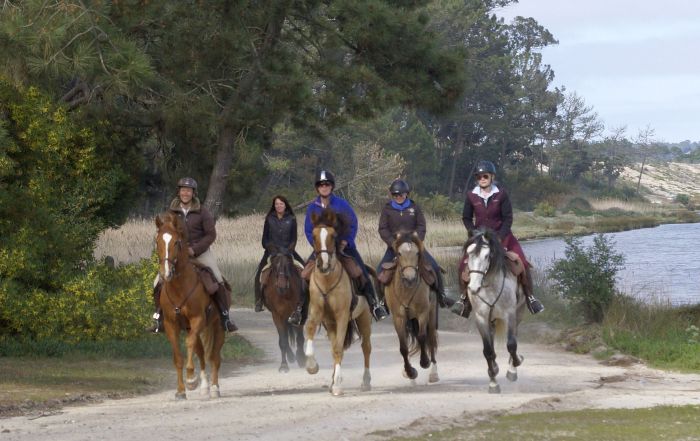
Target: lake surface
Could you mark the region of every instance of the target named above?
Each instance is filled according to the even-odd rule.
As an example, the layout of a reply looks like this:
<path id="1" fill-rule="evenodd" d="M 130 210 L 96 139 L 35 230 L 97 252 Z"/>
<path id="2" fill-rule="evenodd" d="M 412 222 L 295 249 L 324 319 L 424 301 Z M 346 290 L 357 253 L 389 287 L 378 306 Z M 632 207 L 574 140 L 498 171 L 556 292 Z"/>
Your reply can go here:
<path id="1" fill-rule="evenodd" d="M 623 292 L 645 301 L 668 301 L 675 305 L 700 303 L 700 248 L 697 243 L 700 238 L 700 223 L 692 224 L 669 224 L 656 227 L 615 233 L 606 233 L 605 237 L 613 240 L 615 251 L 625 256 L 625 268 L 618 273 L 617 287 Z M 552 260 L 565 258 L 565 244 L 563 239 L 544 239 L 540 240 L 521 242 L 526 255 L 538 270 L 551 267 Z M 582 244 L 587 247 L 592 244 L 594 235 L 582 237 Z"/>

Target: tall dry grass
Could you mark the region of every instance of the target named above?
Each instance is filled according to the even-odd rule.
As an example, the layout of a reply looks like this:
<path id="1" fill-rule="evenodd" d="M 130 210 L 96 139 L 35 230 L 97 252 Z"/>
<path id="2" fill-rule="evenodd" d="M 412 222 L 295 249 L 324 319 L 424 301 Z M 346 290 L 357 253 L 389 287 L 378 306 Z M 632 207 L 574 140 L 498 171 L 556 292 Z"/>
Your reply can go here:
<path id="1" fill-rule="evenodd" d="M 605 211 L 611 209 L 618 209 L 643 215 L 657 215 L 661 214 L 670 208 L 667 206 L 662 206 L 661 204 L 627 201 L 616 199 L 604 198 L 606 199 L 590 199 L 589 202 L 594 210 L 599 211 Z"/>
<path id="2" fill-rule="evenodd" d="M 251 304 L 253 297 L 253 280 L 257 266 L 263 254 L 261 242 L 264 218 L 264 214 L 253 214 L 234 218 L 220 218 L 217 222 L 217 238 L 211 249 L 217 257 L 220 269 L 232 286 L 237 303 Z M 154 250 L 156 228 L 153 219 L 132 219 L 119 228 L 106 230 L 101 234 L 94 252 L 95 258 L 100 260 L 107 256 L 112 256 L 117 264 L 130 263 L 150 257 Z M 429 218 L 426 245 L 438 262 L 448 270 L 447 283 L 456 282 L 456 268 L 459 251 L 458 246 L 466 240 L 466 232 L 460 221 L 447 221 Z M 375 267 L 383 256 L 386 248 L 377 231 L 379 216 L 376 214 L 358 213 L 359 229 L 355 242 L 366 263 Z M 297 252 L 303 257 L 307 257 L 313 251 L 304 234 L 304 217 L 302 213 L 297 216 L 298 230 Z"/>

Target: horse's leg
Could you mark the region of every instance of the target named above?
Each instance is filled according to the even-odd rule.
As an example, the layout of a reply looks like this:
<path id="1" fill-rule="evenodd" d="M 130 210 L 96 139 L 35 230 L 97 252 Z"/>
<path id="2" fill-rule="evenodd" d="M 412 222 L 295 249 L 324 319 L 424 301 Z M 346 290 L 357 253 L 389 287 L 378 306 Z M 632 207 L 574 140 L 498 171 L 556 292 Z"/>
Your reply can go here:
<path id="1" fill-rule="evenodd" d="M 209 357 L 209 361 L 211 373 L 211 381 L 210 398 L 220 398 L 219 377 L 219 373 L 221 362 L 221 351 L 225 341 L 225 336 L 224 331 L 217 321 L 209 324 L 210 330 L 210 334 L 213 339 L 211 350 Z"/>
<path id="2" fill-rule="evenodd" d="M 341 366 L 344 353 L 344 345 L 346 333 L 348 331 L 349 321 L 350 320 L 349 313 L 343 313 L 337 318 L 333 332 L 329 329 L 328 333 L 332 348 L 332 352 L 334 363 L 333 373 L 330 391 L 334 396 L 339 396 L 343 394 L 342 385 L 341 386 L 342 381 Z"/>
<path id="3" fill-rule="evenodd" d="M 392 310 L 392 316 L 396 332 L 399 340 L 400 352 L 404 361 L 404 368 L 402 374 L 407 378 L 414 380 L 417 376 L 417 370 L 410 365 L 408 345 L 407 342 L 406 319 L 405 310 L 396 307 L 396 311 Z"/>
<path id="4" fill-rule="evenodd" d="M 428 320 L 427 313 L 423 313 L 416 319 L 418 322 L 418 333 L 417 338 L 420 348 L 420 365 L 423 369 L 427 369 L 430 365 L 430 359 L 428 355 L 427 340 L 427 324 Z"/>
<path id="5" fill-rule="evenodd" d="M 296 360 L 299 367 L 304 367 L 306 361 L 306 357 L 304 353 L 304 335 L 301 329 L 297 327 L 289 327 L 294 334 L 296 338 Z"/>
<path id="6" fill-rule="evenodd" d="M 496 380 L 496 376 L 499 370 L 496 361 L 496 356 L 494 348 L 494 330 L 492 325 L 484 320 L 480 316 L 477 320 L 477 326 L 482 337 L 483 349 L 483 354 L 487 362 L 488 367 L 487 371 L 490 379 L 489 388 L 489 393 L 500 393 L 500 387 Z"/>
<path id="7" fill-rule="evenodd" d="M 197 319 L 192 319 L 190 322 L 190 329 L 187 334 L 185 339 L 187 353 L 186 366 L 186 385 L 188 390 L 193 390 L 197 388 L 200 379 L 194 375 L 194 358 L 195 348 L 199 339 L 199 334 L 201 331 L 201 320 Z"/>
<path id="8" fill-rule="evenodd" d="M 437 320 L 436 313 L 437 313 L 436 308 L 437 308 L 436 301 L 431 301 L 429 310 L 427 336 L 430 355 L 431 367 L 429 375 L 429 383 L 434 383 L 439 381 L 439 376 L 437 371 L 436 356 L 438 341 L 437 335 L 436 320 Z"/>
<path id="9" fill-rule="evenodd" d="M 278 344 L 280 349 L 281 355 L 281 363 L 278 371 L 284 373 L 290 372 L 287 361 L 287 353 L 289 349 L 287 326 L 286 320 L 282 318 L 277 314 L 273 312 L 273 321 L 277 329 L 278 335 Z"/>
<path id="10" fill-rule="evenodd" d="M 362 343 L 361 343 L 364 359 L 364 364 L 363 381 L 361 387 L 362 391 L 371 391 L 370 358 L 372 348 L 371 341 L 371 330 L 372 318 L 368 307 L 368 309 L 357 317 L 356 320 L 357 327 L 362 339 Z"/>
<path id="11" fill-rule="evenodd" d="M 315 358 L 313 341 L 320 323 L 320 316 L 321 312 L 317 306 L 312 304 L 310 306 L 306 324 L 304 327 L 305 338 L 304 347 L 304 352 L 306 357 L 305 366 L 308 373 L 312 375 L 318 373 L 319 367 Z"/>
<path id="12" fill-rule="evenodd" d="M 209 395 L 209 385 L 207 377 L 206 368 L 206 361 L 205 352 L 203 344 L 204 333 L 208 330 L 203 330 L 198 336 L 196 340 L 195 347 L 194 349 L 200 364 L 200 395 Z"/>
<path id="13" fill-rule="evenodd" d="M 517 354 L 517 337 L 516 318 L 515 314 L 511 314 L 508 320 L 507 343 L 507 348 L 510 355 L 509 364 L 509 368 L 506 375 L 507 379 L 511 381 L 517 381 L 517 367 L 521 365 L 524 359 L 521 355 Z"/>
<path id="14" fill-rule="evenodd" d="M 180 330 L 178 324 L 172 324 L 166 321 L 165 324 L 165 331 L 172 348 L 173 354 L 173 361 L 177 374 L 177 389 L 175 397 L 177 399 L 186 399 L 185 387 L 183 379 L 183 359 L 179 344 L 179 336 Z"/>

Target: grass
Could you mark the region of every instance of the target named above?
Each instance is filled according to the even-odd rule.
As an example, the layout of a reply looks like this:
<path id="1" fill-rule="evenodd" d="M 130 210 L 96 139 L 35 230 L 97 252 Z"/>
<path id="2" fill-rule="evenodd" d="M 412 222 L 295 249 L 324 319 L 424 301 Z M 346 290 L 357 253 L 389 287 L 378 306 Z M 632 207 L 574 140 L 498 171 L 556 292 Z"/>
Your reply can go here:
<path id="1" fill-rule="evenodd" d="M 479 421 L 466 427 L 459 427 L 446 430 L 430 432 L 414 437 L 393 437 L 391 441 L 427 440 L 498 440 L 515 439 L 521 441 L 575 440 L 580 441 L 617 441 L 700 440 L 698 429 L 700 425 L 700 406 L 663 406 L 646 409 L 616 409 L 531 413 L 499 416 Z"/>

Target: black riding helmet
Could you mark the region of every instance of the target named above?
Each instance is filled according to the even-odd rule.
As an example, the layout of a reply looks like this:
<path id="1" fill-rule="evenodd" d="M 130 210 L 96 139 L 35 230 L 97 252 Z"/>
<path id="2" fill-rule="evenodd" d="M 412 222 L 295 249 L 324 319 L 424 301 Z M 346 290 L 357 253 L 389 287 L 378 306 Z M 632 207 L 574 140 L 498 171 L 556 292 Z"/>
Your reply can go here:
<path id="1" fill-rule="evenodd" d="M 389 190 L 392 195 L 401 194 L 406 194 L 410 193 L 410 186 L 405 181 L 400 179 L 395 179 L 392 183 Z"/>
<path id="2" fill-rule="evenodd" d="M 493 175 L 496 175 L 496 168 L 494 164 L 490 161 L 484 160 L 482 160 L 478 162 L 474 172 L 475 175 L 486 173 L 489 173 Z"/>
<path id="3" fill-rule="evenodd" d="M 321 169 L 323 170 L 319 170 L 316 174 L 315 181 L 315 186 L 317 187 L 323 182 L 328 182 L 333 186 L 331 187 L 335 187 L 335 179 L 334 175 L 330 171 Z"/>
<path id="4" fill-rule="evenodd" d="M 196 180 L 190 177 L 184 177 L 179 180 L 177 184 L 178 188 L 185 187 L 192 188 L 195 192 L 197 189 L 197 184 Z"/>

